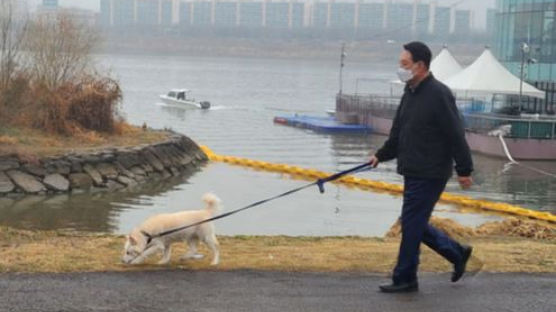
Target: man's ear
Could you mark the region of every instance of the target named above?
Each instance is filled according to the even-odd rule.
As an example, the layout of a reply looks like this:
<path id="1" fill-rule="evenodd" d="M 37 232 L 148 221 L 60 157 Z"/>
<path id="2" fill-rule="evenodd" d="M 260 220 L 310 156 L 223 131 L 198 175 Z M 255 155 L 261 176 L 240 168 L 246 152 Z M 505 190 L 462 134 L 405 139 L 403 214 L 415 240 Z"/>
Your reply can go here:
<path id="1" fill-rule="evenodd" d="M 426 72 L 427 70 L 424 62 L 423 61 L 419 61 L 416 63 L 419 69 L 419 71 L 421 71 Z"/>

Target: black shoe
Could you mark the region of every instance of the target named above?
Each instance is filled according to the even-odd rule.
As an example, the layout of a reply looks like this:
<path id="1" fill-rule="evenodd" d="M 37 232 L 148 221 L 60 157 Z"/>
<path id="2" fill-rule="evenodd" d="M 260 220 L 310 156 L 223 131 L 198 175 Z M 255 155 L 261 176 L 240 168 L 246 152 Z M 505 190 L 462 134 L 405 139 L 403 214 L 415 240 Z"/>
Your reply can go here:
<path id="1" fill-rule="evenodd" d="M 406 283 L 395 283 L 387 285 L 380 285 L 379 288 L 381 292 L 388 293 L 402 293 L 413 292 L 418 291 L 418 284 L 417 280 L 412 282 Z"/>
<path id="2" fill-rule="evenodd" d="M 470 246 L 462 246 L 462 257 L 461 261 L 455 264 L 454 265 L 454 271 L 452 275 L 451 280 L 452 282 L 456 282 L 462 277 L 466 270 L 466 265 L 470 257 L 473 248 Z"/>

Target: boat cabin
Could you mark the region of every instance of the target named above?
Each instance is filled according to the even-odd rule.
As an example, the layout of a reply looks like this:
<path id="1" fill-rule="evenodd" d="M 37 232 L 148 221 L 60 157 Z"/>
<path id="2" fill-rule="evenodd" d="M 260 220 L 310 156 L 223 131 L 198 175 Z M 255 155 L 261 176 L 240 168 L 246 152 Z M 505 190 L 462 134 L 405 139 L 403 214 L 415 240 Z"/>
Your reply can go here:
<path id="1" fill-rule="evenodd" d="M 167 95 L 168 97 L 173 98 L 179 100 L 187 100 L 187 94 L 190 93 L 190 90 L 186 89 L 174 89 L 170 91 L 169 91 Z"/>

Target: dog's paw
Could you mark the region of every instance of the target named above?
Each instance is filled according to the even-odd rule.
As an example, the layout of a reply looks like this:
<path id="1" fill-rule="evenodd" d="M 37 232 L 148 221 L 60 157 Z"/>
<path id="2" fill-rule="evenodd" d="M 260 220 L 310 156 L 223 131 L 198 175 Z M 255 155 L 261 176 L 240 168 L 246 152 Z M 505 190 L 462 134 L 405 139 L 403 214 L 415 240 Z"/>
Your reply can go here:
<path id="1" fill-rule="evenodd" d="M 215 266 L 219 264 L 219 261 L 213 261 L 209 264 L 212 266 Z"/>

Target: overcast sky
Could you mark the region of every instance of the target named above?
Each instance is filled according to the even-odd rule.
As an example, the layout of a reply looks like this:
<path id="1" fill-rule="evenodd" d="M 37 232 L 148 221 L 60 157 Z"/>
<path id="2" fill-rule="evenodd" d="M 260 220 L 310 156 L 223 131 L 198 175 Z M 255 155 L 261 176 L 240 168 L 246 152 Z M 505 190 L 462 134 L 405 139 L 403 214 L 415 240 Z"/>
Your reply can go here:
<path id="1" fill-rule="evenodd" d="M 481 28 L 485 28 L 486 10 L 487 8 L 495 6 L 495 0 L 437 0 L 435 1 L 441 5 L 451 5 L 455 3 L 462 2 L 456 7 L 464 9 L 470 9 L 474 11 L 476 27 Z M 100 0 L 59 0 L 60 6 L 71 7 L 76 7 L 89 9 L 97 11 L 99 10 Z M 31 7 L 35 7 L 43 1 L 41 0 L 29 0 Z M 412 2 L 412 0 L 393 0 L 393 2 Z M 436 0 L 421 0 L 421 1 L 425 3 Z M 327 0 L 320 0 L 325 1 Z"/>

